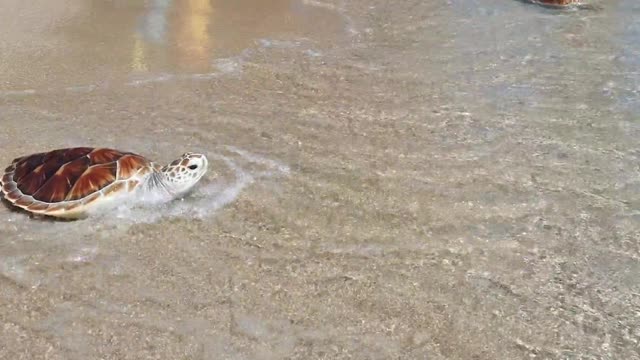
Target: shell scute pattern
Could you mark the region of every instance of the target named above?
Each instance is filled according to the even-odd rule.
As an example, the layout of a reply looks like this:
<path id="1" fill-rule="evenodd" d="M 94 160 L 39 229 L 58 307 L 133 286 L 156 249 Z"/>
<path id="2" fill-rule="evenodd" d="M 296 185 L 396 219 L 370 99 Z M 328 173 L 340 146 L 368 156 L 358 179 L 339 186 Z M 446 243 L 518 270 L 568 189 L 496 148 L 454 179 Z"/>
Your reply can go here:
<path id="1" fill-rule="evenodd" d="M 31 197 L 23 196 L 25 197 L 20 197 L 20 198 L 16 200 L 15 204 L 22 207 L 27 207 L 36 201 Z"/>
<path id="2" fill-rule="evenodd" d="M 47 203 L 39 202 L 34 202 L 26 208 L 28 209 L 28 210 L 37 212 L 41 212 L 47 210 L 49 206 Z"/>
<path id="3" fill-rule="evenodd" d="M 21 181 L 24 177 L 30 173 L 37 167 L 41 165 L 44 159 L 44 153 L 39 153 L 30 156 L 16 159 L 12 165 L 14 167 L 15 171 L 13 179 L 17 182 Z M 8 168 L 7 171 L 11 171 Z"/>
<path id="4" fill-rule="evenodd" d="M 116 161 L 127 154 L 111 149 L 102 149 L 98 149 L 91 152 L 87 155 L 90 160 L 92 164 L 102 164 Z"/>
<path id="5" fill-rule="evenodd" d="M 77 147 L 79 148 L 59 149 L 44 153 L 39 153 L 15 159 L 2 176 L 2 190 L 6 199 L 18 206 L 35 213 L 45 213 L 66 212 L 86 205 L 104 196 L 113 194 L 126 189 L 128 179 L 142 169 L 150 167 L 150 162 L 141 156 L 111 149 L 101 148 Z"/>
<path id="6" fill-rule="evenodd" d="M 46 153 L 40 153 L 25 157 L 16 159 L 13 165 L 15 169 L 12 176 L 9 168 L 6 176 L 10 179 L 3 179 L 3 183 L 7 184 L 15 183 L 22 194 L 29 196 L 36 200 L 49 203 L 78 200 L 100 190 L 116 181 L 118 177 L 118 159 L 129 155 L 112 149 L 94 149 L 82 147 L 84 148 L 59 149 Z M 136 162 L 128 161 L 126 166 L 129 170 L 134 167 L 144 166 L 145 162 L 136 157 Z"/>
<path id="7" fill-rule="evenodd" d="M 101 190 L 116 181 L 117 171 L 117 163 L 115 162 L 93 165 L 87 168 L 77 180 L 64 200 L 78 200 L 88 195 Z"/>
<path id="8" fill-rule="evenodd" d="M 44 185 L 43 189 L 48 186 L 52 187 L 51 191 L 56 191 L 59 195 L 56 199 L 51 201 L 52 202 L 68 200 L 71 200 L 74 193 L 72 190 L 86 170 L 91 166 L 91 162 L 89 158 L 85 156 L 84 156 L 68 162 L 61 166 L 49 181 L 49 183 Z"/>
<path id="9" fill-rule="evenodd" d="M 34 192 L 30 189 L 28 192 L 33 192 L 32 197 L 41 201 L 52 203 L 62 201 L 66 198 L 69 188 L 67 179 L 64 178 L 56 172 L 55 174 L 50 177 L 47 181 Z M 24 192 L 22 193 L 27 193 L 24 189 L 20 189 Z"/>
<path id="10" fill-rule="evenodd" d="M 127 179 L 131 177 L 137 173 L 141 168 L 141 163 L 147 163 L 147 160 L 142 157 L 138 155 L 132 154 L 127 154 L 119 159 L 118 163 L 119 165 L 118 173 L 117 175 L 118 179 Z"/>

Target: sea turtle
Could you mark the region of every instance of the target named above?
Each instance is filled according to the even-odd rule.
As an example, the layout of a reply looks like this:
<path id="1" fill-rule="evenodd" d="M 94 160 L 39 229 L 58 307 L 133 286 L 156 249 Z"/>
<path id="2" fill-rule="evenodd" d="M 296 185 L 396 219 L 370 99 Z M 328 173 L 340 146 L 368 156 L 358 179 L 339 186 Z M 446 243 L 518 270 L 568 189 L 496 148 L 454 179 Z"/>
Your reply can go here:
<path id="1" fill-rule="evenodd" d="M 583 10 L 600 10 L 597 6 L 585 3 L 580 0 L 518 0 L 518 1 L 531 4 L 539 5 L 547 8 L 556 9 L 565 9 L 569 8 Z"/>
<path id="2" fill-rule="evenodd" d="M 161 166 L 138 154 L 106 148 L 74 147 L 33 154 L 15 159 L 5 170 L 0 182 L 2 193 L 7 201 L 34 214 L 65 218 L 84 218 L 108 205 L 116 206 L 125 202 L 156 201 L 166 202 L 184 195 L 197 183 L 206 172 L 208 164 L 206 157 L 202 154 L 188 152 L 166 166 Z"/>
<path id="3" fill-rule="evenodd" d="M 566 6 L 578 2 L 575 0 L 531 0 L 535 3 L 538 3 L 543 5 L 554 6 Z"/>

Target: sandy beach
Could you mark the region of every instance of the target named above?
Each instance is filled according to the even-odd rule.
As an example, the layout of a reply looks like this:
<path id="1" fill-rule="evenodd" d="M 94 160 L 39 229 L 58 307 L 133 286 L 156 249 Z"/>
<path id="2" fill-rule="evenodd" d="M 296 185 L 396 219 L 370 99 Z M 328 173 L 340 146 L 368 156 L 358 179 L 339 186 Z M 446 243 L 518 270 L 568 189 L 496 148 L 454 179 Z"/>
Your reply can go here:
<path id="1" fill-rule="evenodd" d="M 523 1 L 512 1 L 250 0 L 153 0 L 147 1 L 57 0 L 26 2 L 0 0 L 0 161 L 2 169 L 18 156 L 69 146 L 111 147 L 138 153 L 165 164 L 187 151 L 204 152 L 210 159 L 210 170 L 194 193 L 183 199 L 155 208 L 125 208 L 76 222 L 44 221 L 0 206 L 0 359 L 266 359 L 640 359 L 640 87 L 640 7 L 636 0 L 592 1 L 590 7 L 546 8 Z"/>

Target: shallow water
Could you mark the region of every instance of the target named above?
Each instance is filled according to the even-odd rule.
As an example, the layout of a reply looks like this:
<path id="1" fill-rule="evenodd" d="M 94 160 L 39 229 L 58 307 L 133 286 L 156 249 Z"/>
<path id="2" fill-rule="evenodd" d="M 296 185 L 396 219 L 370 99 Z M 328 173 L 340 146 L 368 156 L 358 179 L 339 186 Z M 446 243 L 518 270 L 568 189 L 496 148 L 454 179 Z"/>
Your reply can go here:
<path id="1" fill-rule="evenodd" d="M 115 1 L 56 0 L 27 4 L 5 1 L 4 7 L 15 9 L 2 13 L 0 20 L 7 28 L 0 41 L 3 82 L 0 88 L 7 95 L 25 95 L 46 90 L 88 91 L 98 86 L 117 85 L 123 83 L 134 85 L 155 81 L 169 80 L 175 77 L 207 77 L 217 70 L 216 62 L 224 69 L 225 59 L 236 57 L 258 45 L 272 43 L 271 37 L 294 33 L 300 42 L 312 35 L 315 41 L 326 40 L 343 32 L 345 24 L 339 15 L 321 7 L 288 0 L 280 0 L 265 2 L 250 0 L 233 1 L 189 0 Z M 314 26 L 306 26 L 306 21 L 313 21 Z"/>
<path id="2" fill-rule="evenodd" d="M 329 1 L 149 1 L 68 1 L 2 2 L 0 42 L 0 161 L 7 164 L 18 155 L 64 146 L 93 145 L 131 150 L 167 164 L 187 150 L 207 153 L 212 167 L 194 194 L 157 208 L 121 208 L 93 219 L 71 222 L 40 221 L 0 207 L 0 359 L 184 359 L 390 359 L 639 358 L 640 199 L 639 100 L 640 6 L 632 0 L 593 2 L 557 10 L 519 1 L 452 0 L 447 2 Z"/>

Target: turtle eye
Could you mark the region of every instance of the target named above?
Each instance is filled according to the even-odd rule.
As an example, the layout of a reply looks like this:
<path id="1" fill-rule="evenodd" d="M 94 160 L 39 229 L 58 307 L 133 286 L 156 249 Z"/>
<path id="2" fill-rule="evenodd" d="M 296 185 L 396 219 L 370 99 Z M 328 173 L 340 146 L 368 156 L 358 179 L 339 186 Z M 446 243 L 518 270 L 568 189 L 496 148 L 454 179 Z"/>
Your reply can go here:
<path id="1" fill-rule="evenodd" d="M 198 168 L 198 166 L 194 164 L 195 165 L 192 165 L 188 166 L 189 169 L 194 170 Z"/>

